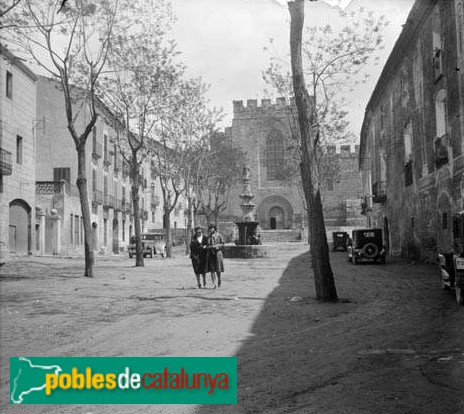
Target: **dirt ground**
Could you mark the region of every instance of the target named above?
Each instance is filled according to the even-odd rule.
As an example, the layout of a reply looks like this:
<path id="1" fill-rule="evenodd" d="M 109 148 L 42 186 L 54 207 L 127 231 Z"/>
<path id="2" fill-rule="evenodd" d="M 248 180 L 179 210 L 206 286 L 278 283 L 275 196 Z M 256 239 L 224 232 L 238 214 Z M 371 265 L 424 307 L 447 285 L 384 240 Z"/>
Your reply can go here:
<path id="1" fill-rule="evenodd" d="M 188 258 L 179 253 L 174 259 L 147 259 L 145 268 L 135 268 L 133 260 L 117 257 L 98 257 L 95 279 L 82 278 L 82 259 L 66 259 L 31 257 L 12 261 L 0 269 L 1 413 L 80 413 L 84 414 L 121 413 L 358 413 L 464 413 L 464 308 L 456 307 L 449 292 L 441 291 L 434 266 L 394 260 L 385 265 L 349 265 L 344 253 L 333 253 L 331 257 L 340 301 L 334 304 L 317 303 L 314 298 L 314 287 L 306 244 L 290 243 L 273 248 L 268 259 L 225 260 L 226 271 L 222 289 L 195 290 L 195 280 Z M 239 404 L 234 406 L 137 405 L 111 406 L 9 406 L 9 356 L 232 356 L 239 357 Z"/>

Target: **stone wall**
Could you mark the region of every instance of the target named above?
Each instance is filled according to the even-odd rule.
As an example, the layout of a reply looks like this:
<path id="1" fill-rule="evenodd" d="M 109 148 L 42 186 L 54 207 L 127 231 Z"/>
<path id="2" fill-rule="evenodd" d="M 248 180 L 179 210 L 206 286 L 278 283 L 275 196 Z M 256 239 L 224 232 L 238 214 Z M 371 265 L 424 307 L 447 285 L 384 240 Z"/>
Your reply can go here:
<path id="1" fill-rule="evenodd" d="M 454 1 L 436 0 L 421 3 L 417 0 L 411 12 L 412 18 L 405 27 L 386 65 L 366 111 L 361 139 L 361 160 L 368 160 L 364 166 L 364 181 L 372 183 L 372 193 L 366 184 L 367 197 L 373 197 L 369 206 L 368 219 L 373 226 L 384 228 L 387 235 L 390 253 L 416 258 L 435 258 L 436 250 L 447 251 L 453 249 L 453 216 L 463 210 L 462 197 L 464 163 L 462 134 L 464 121 L 461 115 L 463 111 L 464 94 L 461 71 L 456 71 L 456 57 L 460 53 L 456 40 L 455 14 Z M 439 102 L 444 98 L 441 111 Z M 430 64 L 432 55 L 434 65 Z"/>
<path id="2" fill-rule="evenodd" d="M 12 247 L 16 254 L 32 254 L 35 249 L 35 232 L 36 228 L 35 213 L 35 133 L 37 128 L 36 115 L 36 76 L 7 50 L 0 45 L 0 147 L 3 155 L 0 176 L 0 262 L 8 259 L 10 251 L 10 240 L 16 245 Z M 7 72 L 11 74 L 12 80 L 12 96 L 8 97 L 5 90 Z M 17 213 L 24 216 L 28 225 L 15 227 L 18 223 L 14 222 Z"/>

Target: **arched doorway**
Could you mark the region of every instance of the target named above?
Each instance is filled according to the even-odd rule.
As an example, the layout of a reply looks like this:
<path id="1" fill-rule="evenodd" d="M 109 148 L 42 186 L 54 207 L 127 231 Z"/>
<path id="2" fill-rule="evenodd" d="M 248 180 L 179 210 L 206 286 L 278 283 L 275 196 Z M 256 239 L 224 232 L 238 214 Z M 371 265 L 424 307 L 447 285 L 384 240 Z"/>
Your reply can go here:
<path id="1" fill-rule="evenodd" d="M 118 254 L 119 252 L 119 228 L 118 221 L 115 217 L 115 219 L 113 219 L 113 253 Z"/>
<path id="2" fill-rule="evenodd" d="M 263 230 L 276 229 L 292 229 L 294 224 L 293 221 L 294 213 L 292 205 L 285 196 L 278 195 L 271 195 L 262 200 L 257 209 L 257 217 L 259 224 Z"/>
<path id="3" fill-rule="evenodd" d="M 31 208 L 24 200 L 16 199 L 11 202 L 9 206 L 9 246 L 10 252 L 21 253 L 32 253 L 31 226 Z"/>
<path id="4" fill-rule="evenodd" d="M 269 217 L 270 229 L 282 229 L 284 224 L 284 214 L 283 209 L 277 206 L 275 206 L 270 209 L 269 213 Z"/>
<path id="5" fill-rule="evenodd" d="M 98 250 L 97 245 L 97 224 L 98 223 L 94 222 L 92 224 L 92 238 L 93 248 L 94 250 Z"/>

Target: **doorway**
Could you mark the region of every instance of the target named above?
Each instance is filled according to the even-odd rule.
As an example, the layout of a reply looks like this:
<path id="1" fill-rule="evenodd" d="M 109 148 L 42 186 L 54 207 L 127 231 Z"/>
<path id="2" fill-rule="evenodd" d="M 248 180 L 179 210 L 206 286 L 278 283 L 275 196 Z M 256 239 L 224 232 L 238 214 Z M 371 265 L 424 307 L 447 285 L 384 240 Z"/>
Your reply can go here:
<path id="1" fill-rule="evenodd" d="M 269 218 L 270 229 L 273 230 L 279 229 L 283 229 L 284 217 L 284 213 L 282 208 L 276 206 L 271 208 L 269 214 L 270 220 Z"/>
<path id="2" fill-rule="evenodd" d="M 113 219 L 113 253 L 118 254 L 119 252 L 119 230 L 118 221 L 117 219 Z"/>
<path id="3" fill-rule="evenodd" d="M 15 200 L 10 203 L 9 210 L 9 248 L 11 252 L 22 253 L 27 253 L 32 250 L 31 231 L 31 226 L 30 207 L 23 200 Z"/>

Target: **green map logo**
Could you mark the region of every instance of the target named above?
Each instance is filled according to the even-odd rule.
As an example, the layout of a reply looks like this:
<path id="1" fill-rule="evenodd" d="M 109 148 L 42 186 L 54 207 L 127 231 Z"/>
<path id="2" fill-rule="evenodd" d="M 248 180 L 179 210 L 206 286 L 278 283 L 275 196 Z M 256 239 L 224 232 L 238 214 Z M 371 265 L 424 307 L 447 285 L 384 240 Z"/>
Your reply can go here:
<path id="1" fill-rule="evenodd" d="M 29 358 L 19 357 L 15 364 L 10 364 L 10 378 L 13 378 L 13 382 L 10 386 L 11 391 L 10 396 L 10 402 L 14 404 L 22 404 L 24 400 L 29 394 L 35 392 L 42 391 L 46 388 L 45 376 L 48 372 L 57 375 L 63 370 L 60 366 L 56 365 L 44 366 L 46 365 L 34 365 Z"/>
<path id="2" fill-rule="evenodd" d="M 10 404 L 237 404 L 237 357 L 10 357 Z"/>

